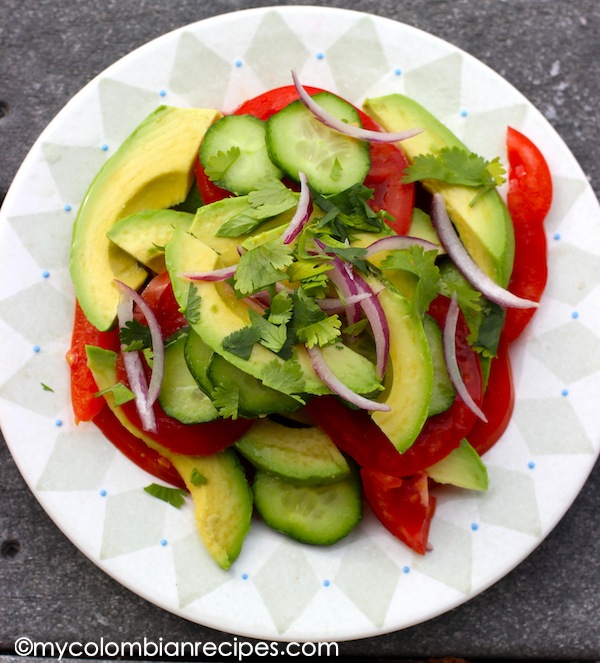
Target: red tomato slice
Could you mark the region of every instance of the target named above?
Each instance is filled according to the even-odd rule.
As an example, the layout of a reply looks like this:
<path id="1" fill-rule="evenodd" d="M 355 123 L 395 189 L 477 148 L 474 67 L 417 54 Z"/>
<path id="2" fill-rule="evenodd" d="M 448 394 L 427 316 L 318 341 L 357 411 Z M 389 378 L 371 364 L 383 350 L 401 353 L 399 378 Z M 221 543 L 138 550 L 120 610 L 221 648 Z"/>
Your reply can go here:
<path id="1" fill-rule="evenodd" d="M 161 328 L 163 339 L 166 339 L 182 327 L 187 325 L 187 321 L 179 309 L 179 305 L 175 298 L 168 272 L 163 272 L 152 279 L 147 285 L 141 293 L 143 298 L 154 313 Z M 136 309 L 136 317 L 143 320 L 143 315 Z"/>
<path id="2" fill-rule="evenodd" d="M 103 409 L 104 399 L 94 397 L 98 390 L 92 374 L 87 365 L 87 358 L 85 350 L 85 345 L 93 345 L 116 351 L 119 347 L 118 331 L 100 332 L 87 320 L 78 302 L 76 301 L 71 346 L 66 356 L 67 361 L 70 367 L 71 385 L 71 397 L 73 410 L 76 423 L 83 421 L 89 421 Z"/>
<path id="3" fill-rule="evenodd" d="M 409 164 L 402 150 L 394 145 L 372 143 L 370 147 L 371 169 L 365 181 L 367 187 L 374 189 L 373 198 L 369 203 L 374 211 L 385 210 L 394 218 L 387 223 L 399 234 L 406 235 L 410 226 L 414 201 L 414 185 L 402 183 L 403 172 Z M 264 121 L 293 101 L 298 100 L 298 93 L 293 85 L 273 89 L 245 102 L 234 111 L 235 115 L 250 114 Z M 214 185 L 207 177 L 199 161 L 195 171 L 199 189 L 205 204 L 230 196 L 230 193 Z M 357 110 L 364 127 L 377 131 L 378 127 L 372 119 L 358 108 Z M 314 87 L 305 87 L 309 94 L 315 94 L 324 90 Z"/>
<path id="4" fill-rule="evenodd" d="M 478 419 L 468 435 L 468 441 L 481 456 L 495 444 L 505 431 L 513 414 L 515 397 L 511 365 L 506 341 L 502 339 L 497 356 L 492 362 L 486 391 L 483 399 L 482 408 L 489 422 L 486 423 Z"/>
<path id="5" fill-rule="evenodd" d="M 124 428 L 103 399 L 98 399 L 101 403 L 102 407 L 100 411 L 93 419 L 94 424 L 98 427 L 109 441 L 130 460 L 141 468 L 159 479 L 179 488 L 185 488 L 185 484 L 181 477 L 169 461 L 154 450 L 150 448 L 141 440 Z"/>
<path id="6" fill-rule="evenodd" d="M 507 205 L 513 221 L 515 236 L 515 259 L 509 289 L 519 296 L 536 301 L 540 300 L 547 281 L 547 245 L 543 222 L 550 208 L 552 199 L 552 179 L 547 163 L 538 148 L 526 137 L 509 126 L 507 134 L 507 145 L 509 165 L 509 188 L 507 196 Z M 503 334 L 507 341 L 515 340 L 528 324 L 536 309 L 508 309 L 506 317 L 506 321 Z"/>
<path id="7" fill-rule="evenodd" d="M 436 498 L 429 494 L 428 479 L 426 473 L 420 473 L 410 478 L 400 479 L 376 471 L 363 468 L 361 474 L 363 488 L 368 502 L 377 517 L 388 530 L 412 549 L 419 554 L 424 555 L 426 551 L 431 521 L 435 511 Z"/>

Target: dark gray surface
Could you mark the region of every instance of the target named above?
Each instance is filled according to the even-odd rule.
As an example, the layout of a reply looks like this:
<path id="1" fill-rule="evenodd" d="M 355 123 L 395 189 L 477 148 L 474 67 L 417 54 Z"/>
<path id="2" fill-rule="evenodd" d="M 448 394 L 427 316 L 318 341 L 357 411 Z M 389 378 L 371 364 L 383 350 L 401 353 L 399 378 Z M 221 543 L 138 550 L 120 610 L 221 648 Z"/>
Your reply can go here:
<path id="1" fill-rule="evenodd" d="M 427 623 L 383 637 L 341 644 L 341 654 L 359 659 L 458 656 L 473 658 L 529 658 L 541 660 L 600 660 L 600 470 L 597 466 L 576 502 L 546 541 L 520 566 L 500 582 L 465 605 Z M 598 0 L 456 0 L 365 0 L 357 2 L 333 2 L 329 5 L 369 11 L 422 28 L 468 51 L 504 76 L 531 100 L 556 128 L 579 161 L 598 195 L 600 188 L 600 7 Z M 2 0 L 0 7 L 0 189 L 3 198 L 19 166 L 40 132 L 73 94 L 116 59 L 162 33 L 205 17 L 252 6 L 290 4 L 267 2 L 133 0 L 91 2 L 87 0 Z M 0 653 L 8 657 L 18 636 L 60 641 L 137 640 L 146 636 L 182 640 L 232 641 L 232 636 L 213 632 L 164 612 L 124 589 L 88 561 L 56 528 L 27 489 L 4 446 L 0 447 Z"/>

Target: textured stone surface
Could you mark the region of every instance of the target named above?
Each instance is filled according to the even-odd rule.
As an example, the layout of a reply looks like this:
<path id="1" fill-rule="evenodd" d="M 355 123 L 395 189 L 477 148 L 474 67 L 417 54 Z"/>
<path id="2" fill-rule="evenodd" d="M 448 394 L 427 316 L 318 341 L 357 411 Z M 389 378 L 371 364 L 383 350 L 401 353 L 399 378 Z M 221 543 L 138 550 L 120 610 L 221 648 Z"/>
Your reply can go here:
<path id="1" fill-rule="evenodd" d="M 600 536 L 600 470 L 597 466 L 573 507 L 537 551 L 507 577 L 465 605 L 425 624 L 387 636 L 340 645 L 342 655 L 361 657 L 436 657 L 447 656 L 587 660 L 600 659 Z M 575 0 L 569 3 L 552 0 L 427 0 L 360 0 L 356 2 L 298 3 L 347 7 L 397 19 L 437 35 L 479 58 L 515 85 L 548 118 L 575 155 L 596 191 L 600 195 L 600 6 L 596 0 Z M 74 93 L 115 60 L 151 39 L 187 23 L 213 15 L 253 6 L 287 4 L 278 2 L 195 1 L 123 0 L 98 3 L 82 0 L 57 3 L 50 0 L 3 0 L 0 7 L 0 153 L 0 194 L 3 198 L 18 168 L 37 136 Z M 2 443 L 0 459 L 0 653 L 10 652 L 17 637 L 26 635 L 36 640 L 97 641 L 102 637 L 118 641 L 166 635 L 172 640 L 230 641 L 232 637 L 191 624 L 150 605 L 109 578 L 75 549 L 37 505 Z"/>

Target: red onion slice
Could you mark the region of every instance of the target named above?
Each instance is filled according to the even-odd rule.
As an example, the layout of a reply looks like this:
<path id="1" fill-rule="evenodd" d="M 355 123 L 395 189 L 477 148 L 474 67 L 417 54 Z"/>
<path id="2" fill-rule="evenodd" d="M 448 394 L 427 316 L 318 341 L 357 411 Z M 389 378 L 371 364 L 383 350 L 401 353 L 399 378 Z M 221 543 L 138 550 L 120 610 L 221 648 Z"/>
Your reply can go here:
<path id="1" fill-rule="evenodd" d="M 476 289 L 480 291 L 485 297 L 501 306 L 511 308 L 533 308 L 538 307 L 539 303 L 516 296 L 493 281 L 475 262 L 468 253 L 454 229 L 446 208 L 445 200 L 442 194 L 434 194 L 432 206 L 432 222 L 444 248 L 466 280 Z"/>
<path id="2" fill-rule="evenodd" d="M 300 193 L 299 200 L 296 211 L 282 237 L 284 244 L 289 244 L 293 242 L 309 219 L 312 212 L 312 200 L 306 175 L 302 172 L 299 173 L 300 189 Z"/>
<path id="3" fill-rule="evenodd" d="M 456 334 L 458 318 L 460 310 L 456 293 L 453 293 L 446 317 L 443 333 L 443 345 L 445 361 L 450 379 L 458 395 L 472 412 L 484 422 L 487 423 L 487 418 L 483 412 L 470 395 L 462 378 L 456 356 Z"/>
<path id="4" fill-rule="evenodd" d="M 226 280 L 233 277 L 236 271 L 237 265 L 231 265 L 231 266 L 220 268 L 207 272 L 183 272 L 178 274 L 178 276 L 194 281 L 217 282 Z"/>
<path id="5" fill-rule="evenodd" d="M 417 128 L 399 132 L 388 132 L 368 130 L 349 124 L 335 117 L 326 111 L 315 102 L 301 84 L 295 71 L 296 70 L 292 70 L 292 75 L 293 81 L 301 101 L 316 118 L 326 126 L 345 135 L 361 140 L 377 143 L 389 143 L 401 141 L 412 137 L 422 132 L 422 129 Z"/>
<path id="6" fill-rule="evenodd" d="M 382 411 L 389 412 L 391 409 L 387 404 L 374 401 L 366 398 L 349 389 L 344 383 L 339 380 L 328 366 L 320 349 L 315 346 L 310 349 L 307 345 L 306 349 L 310 359 L 312 367 L 318 376 L 329 388 L 333 392 L 348 402 L 362 409 L 372 411 Z M 339 423 L 343 426 L 343 421 Z"/>
<path id="7" fill-rule="evenodd" d="M 382 251 L 393 250 L 404 250 L 409 249 L 414 246 L 420 246 L 426 251 L 434 251 L 439 252 L 439 246 L 427 240 L 411 236 L 391 235 L 386 237 L 378 239 L 366 247 L 366 256 L 369 257 Z"/>
<path id="8" fill-rule="evenodd" d="M 357 304 L 374 295 L 371 293 L 364 292 L 353 295 L 349 295 L 346 299 L 332 297 L 316 300 L 317 303 L 323 311 L 340 312 L 345 310 L 347 306 Z"/>
<path id="9" fill-rule="evenodd" d="M 355 324 L 358 320 L 360 315 L 360 311 L 358 303 L 350 303 L 355 295 L 360 294 L 350 272 L 346 268 L 345 264 L 338 256 L 334 256 L 332 263 L 333 268 L 326 273 L 328 277 L 336 287 L 346 302 L 345 313 L 348 326 Z"/>
<path id="10" fill-rule="evenodd" d="M 164 373 L 164 347 L 161 330 L 155 315 L 142 297 L 134 290 L 119 280 L 115 282 L 120 291 L 120 297 L 117 314 L 119 327 L 123 327 L 133 319 L 133 304 L 137 304 L 147 321 L 151 336 L 153 352 L 152 372 L 149 386 L 146 380 L 144 369 L 139 352 L 131 351 L 122 353 L 126 372 L 130 387 L 135 396 L 136 407 L 140 416 L 143 429 L 152 432 L 157 432 L 157 427 L 153 407 L 159 395 Z"/>

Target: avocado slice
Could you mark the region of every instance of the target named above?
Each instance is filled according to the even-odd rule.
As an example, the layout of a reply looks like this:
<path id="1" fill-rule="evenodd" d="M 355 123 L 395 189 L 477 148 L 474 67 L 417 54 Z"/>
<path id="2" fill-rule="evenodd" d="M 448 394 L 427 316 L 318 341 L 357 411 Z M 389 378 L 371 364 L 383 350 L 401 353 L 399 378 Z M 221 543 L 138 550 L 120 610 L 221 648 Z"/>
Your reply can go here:
<path id="1" fill-rule="evenodd" d="M 285 361 L 275 353 L 258 343 L 254 345 L 248 360 L 223 349 L 223 340 L 249 323 L 248 305 L 237 299 L 233 291 L 221 283 L 196 281 L 192 283 L 179 274 L 196 271 L 208 272 L 220 267 L 220 256 L 209 246 L 189 233 L 177 229 L 165 250 L 166 262 L 173 286 L 175 297 L 182 310 L 187 310 L 190 287 L 195 288 L 198 308 L 192 320 L 188 320 L 192 329 L 199 335 L 203 342 L 238 368 L 260 380 L 265 366 L 274 361 L 281 363 Z M 357 393 L 370 394 L 378 391 L 381 387 L 373 363 L 341 343 L 324 347 L 322 351 L 330 368 L 342 382 Z M 303 345 L 298 344 L 294 349 L 294 354 L 301 367 L 304 379 L 304 392 L 312 394 L 329 394 L 329 390 L 315 373 Z"/>
<path id="2" fill-rule="evenodd" d="M 426 470 L 427 475 L 436 482 L 443 484 L 450 484 L 462 488 L 485 491 L 488 489 L 488 477 L 487 468 L 474 448 L 469 444 L 467 440 L 463 439 L 458 447 L 453 450 L 450 454 Z"/>
<path id="3" fill-rule="evenodd" d="M 409 300 L 402 296 L 389 281 L 379 295 L 379 300 L 382 306 L 391 331 L 390 338 L 389 364 L 384 381 L 385 392 L 378 399 L 391 407 L 389 412 L 376 411 L 372 413 L 372 418 L 401 453 L 407 450 L 415 440 L 428 417 L 433 388 L 434 374 L 431 352 L 421 318 L 417 314 Z"/>
<path id="4" fill-rule="evenodd" d="M 170 209 L 162 209 L 160 210 L 145 210 L 120 219 L 113 225 L 107 233 L 108 238 L 137 261 L 149 269 L 157 273 L 165 272 L 164 253 L 164 247 L 172 237 L 175 227 L 190 228 L 195 215 Z"/>
<path id="5" fill-rule="evenodd" d="M 196 522 L 201 537 L 207 549 L 218 564 L 225 569 L 229 568 L 239 555 L 244 540 L 250 528 L 253 500 L 251 490 L 247 482 L 244 471 L 234 450 L 230 448 L 209 456 L 191 456 L 172 453 L 161 446 L 132 424 L 125 415 L 122 408 L 115 405 L 113 395 L 109 392 L 104 396 L 109 406 L 124 428 L 169 460 L 181 476 L 194 501 Z M 116 353 L 94 346 L 87 346 L 86 350 L 89 367 L 99 390 L 109 389 L 117 383 Z M 193 482 L 198 472 L 203 478 L 201 483 Z"/>
<path id="6" fill-rule="evenodd" d="M 478 265 L 493 279 L 503 287 L 508 286 L 514 259 L 514 234 L 512 222 L 506 206 L 498 192 L 493 189 L 480 196 L 474 206 L 469 205 L 476 194 L 476 190 L 467 186 L 447 184 L 436 180 L 427 180 L 423 184 L 430 193 L 440 193 L 444 196 L 449 214 L 468 252 Z M 367 99 L 364 104 L 364 110 L 386 131 L 399 131 L 417 127 L 423 129 L 421 133 L 402 142 L 401 146 L 411 163 L 417 155 L 436 153 L 447 147 L 452 148 L 467 149 L 459 139 L 442 123 L 413 99 L 400 94 L 393 94 L 382 97 Z"/>
<path id="7" fill-rule="evenodd" d="M 107 233 L 118 219 L 146 209 L 158 209 L 170 207 L 185 200 L 193 179 L 193 165 L 198 156 L 199 147 L 206 130 L 220 115 L 219 111 L 204 109 L 190 109 L 161 106 L 146 118 L 111 156 L 93 180 L 80 208 L 74 225 L 70 261 L 70 271 L 77 299 L 88 319 L 101 331 L 110 330 L 115 320 L 119 296 L 113 280 L 118 279 L 135 289 L 139 288 L 146 278 L 146 270 L 138 265 L 135 259 L 109 240 Z"/>

